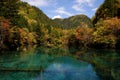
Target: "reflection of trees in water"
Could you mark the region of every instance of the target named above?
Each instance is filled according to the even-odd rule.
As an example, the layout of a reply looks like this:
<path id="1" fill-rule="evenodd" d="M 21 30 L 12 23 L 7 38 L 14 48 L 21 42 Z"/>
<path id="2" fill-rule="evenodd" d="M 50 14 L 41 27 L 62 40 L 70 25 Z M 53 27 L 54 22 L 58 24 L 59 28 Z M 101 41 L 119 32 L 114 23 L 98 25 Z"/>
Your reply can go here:
<path id="1" fill-rule="evenodd" d="M 29 45 L 25 46 L 21 46 L 17 49 L 19 50 L 23 52 L 24 52 L 28 51 L 32 53 L 33 52 L 35 51 L 36 47 L 36 45 Z"/>
<path id="2" fill-rule="evenodd" d="M 69 53 L 74 53 L 73 54 L 77 55 L 77 58 L 83 61 L 88 61 L 86 62 L 92 63 L 92 66 L 93 64 L 95 71 L 96 69 L 97 74 L 103 78 L 103 80 L 120 80 L 120 63 L 119 65 L 120 59 L 120 51 L 118 50 L 114 51 L 116 50 L 110 51 L 109 49 L 108 51 L 102 50 L 87 50 L 69 49 L 69 50 L 73 51 Z M 39 67 L 39 71 L 43 72 L 42 71 L 51 63 L 52 63 L 52 62 L 56 56 L 61 56 L 59 55 L 65 54 L 70 52 L 68 52 L 64 53 L 66 51 L 58 48 L 54 49 L 48 48 L 37 48 L 36 50 L 36 46 L 21 46 L 20 50 L 21 50 L 19 55 L 17 56 L 13 54 L 13 57 L 12 54 L 8 54 L 12 56 L 9 56 L 10 61 L 12 59 L 15 61 L 14 67 L 15 66 L 19 65 L 18 66 L 17 68 L 20 69 L 24 69 L 23 66 L 21 67 L 21 64 L 27 67 L 26 68 L 26 69 L 30 67 L 34 64 L 37 64 Z M 17 57 L 18 57 L 17 59 L 13 59 L 14 58 Z M 3 58 L 6 59 L 6 56 Z M 34 67 L 31 68 L 35 69 Z M 18 68 L 19 66 L 20 68 Z M 16 67 L 15 68 L 16 70 Z"/>
<path id="3" fill-rule="evenodd" d="M 119 65 L 120 58 L 120 54 L 119 56 L 120 52 L 118 50 L 117 53 L 114 49 L 114 51 L 97 50 L 96 51 L 94 50 L 90 51 L 88 51 L 83 54 L 80 55 L 80 59 L 84 60 L 93 64 L 94 68 L 99 76 L 104 80 L 120 80 L 120 75 L 119 77 L 120 73 L 120 63 Z"/>
<path id="4" fill-rule="evenodd" d="M 119 80 L 120 80 L 120 50 L 116 50 L 116 57 L 118 58 L 115 58 L 114 63 L 114 69 L 112 70 L 112 74 L 114 78 L 114 79 Z"/>
<path id="5" fill-rule="evenodd" d="M 21 71 L 16 72 L 18 71 L 12 71 L 14 72 L 10 71 L 12 72 L 7 71 L 9 72 L 5 71 L 1 71 L 0 74 L 0 79 L 3 80 L 29 80 L 33 79 L 34 80 L 33 78 L 37 78 L 35 77 L 39 76 L 40 72 L 38 71 L 39 72 L 34 71 L 36 72 L 33 71 L 28 72 L 30 71 L 27 72 Z M 40 79 L 39 78 L 39 80 L 40 80 Z"/>

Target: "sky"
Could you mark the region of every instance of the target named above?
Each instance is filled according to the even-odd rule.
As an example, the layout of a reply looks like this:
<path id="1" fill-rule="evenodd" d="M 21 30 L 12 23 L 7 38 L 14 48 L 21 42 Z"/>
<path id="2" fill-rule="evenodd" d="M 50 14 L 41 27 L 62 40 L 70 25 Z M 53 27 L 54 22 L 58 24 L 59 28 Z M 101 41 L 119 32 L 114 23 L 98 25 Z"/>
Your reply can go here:
<path id="1" fill-rule="evenodd" d="M 30 3 L 29 4 L 37 7 L 45 13 L 48 17 L 53 19 L 58 18 L 67 18 L 71 16 L 82 14 L 84 14 L 91 18 L 92 18 L 92 15 L 93 17 L 97 9 L 104 1 L 105 0 L 21 0 L 26 2 Z"/>

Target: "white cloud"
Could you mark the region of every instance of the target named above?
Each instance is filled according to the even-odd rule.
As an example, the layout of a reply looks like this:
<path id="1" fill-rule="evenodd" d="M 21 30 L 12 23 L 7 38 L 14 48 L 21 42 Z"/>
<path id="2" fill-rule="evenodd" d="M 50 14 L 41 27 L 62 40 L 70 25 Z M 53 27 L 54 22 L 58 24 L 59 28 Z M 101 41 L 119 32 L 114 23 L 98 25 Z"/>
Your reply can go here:
<path id="1" fill-rule="evenodd" d="M 61 8 L 56 8 L 58 9 L 54 12 L 61 14 L 68 15 L 66 16 L 71 16 L 72 14 L 66 11 L 64 7 L 59 7 Z"/>
<path id="2" fill-rule="evenodd" d="M 55 16 L 51 19 L 59 18 L 63 18 L 59 15 Z"/>
<path id="3" fill-rule="evenodd" d="M 85 4 L 91 7 L 94 5 L 95 0 L 76 0 L 75 2 L 82 5 L 83 4 Z"/>
<path id="4" fill-rule="evenodd" d="M 92 11 L 95 11 L 99 8 L 93 8 Z"/>
<path id="5" fill-rule="evenodd" d="M 95 2 L 95 0 L 87 0 L 88 5 L 91 7 L 93 7 Z"/>
<path id="6" fill-rule="evenodd" d="M 73 5 L 72 8 L 77 11 L 84 12 L 85 12 L 85 11 L 82 6 L 78 5 Z"/>
<path id="7" fill-rule="evenodd" d="M 75 3 L 72 7 L 73 9 L 77 11 L 84 12 L 87 10 L 83 9 L 87 6 L 88 7 L 93 7 L 95 2 L 95 0 L 75 0 Z"/>
<path id="8" fill-rule="evenodd" d="M 52 3 L 56 0 L 20 0 L 26 2 L 27 2 L 31 5 L 36 6 L 47 6 L 51 4 L 54 4 Z"/>

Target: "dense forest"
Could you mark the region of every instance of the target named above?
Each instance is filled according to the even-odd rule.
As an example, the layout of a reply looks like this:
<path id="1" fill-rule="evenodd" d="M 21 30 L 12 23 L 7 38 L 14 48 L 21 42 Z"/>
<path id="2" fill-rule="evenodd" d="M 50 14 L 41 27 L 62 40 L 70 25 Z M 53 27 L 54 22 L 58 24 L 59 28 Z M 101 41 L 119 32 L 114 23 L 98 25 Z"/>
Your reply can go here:
<path id="1" fill-rule="evenodd" d="M 59 18 L 54 19 L 54 21 L 60 25 L 63 29 L 70 29 L 75 28 L 79 26 L 83 26 L 81 25 L 85 23 L 88 27 L 93 27 L 92 21 L 89 19 L 91 18 L 89 18 L 85 15 L 80 14 L 82 15 L 77 15 L 67 18 L 63 19 L 59 19 Z"/>
<path id="2" fill-rule="evenodd" d="M 104 48 L 109 49 L 115 49 L 120 47 L 120 18 L 119 11 L 120 13 L 120 1 L 118 0 L 105 0 L 103 4 L 101 5 L 100 6 L 96 12 L 95 16 L 91 19 L 84 15 L 79 15 L 73 16 L 69 18 L 65 19 L 55 19 L 53 20 L 48 17 L 39 9 L 33 6 L 32 6 L 25 2 L 23 2 L 19 0 L 1 0 L 0 3 L 0 49 L 3 50 L 19 50 L 20 45 L 21 46 L 30 45 L 35 45 L 47 47 L 65 47 L 84 48 L 96 48 L 100 49 Z"/>

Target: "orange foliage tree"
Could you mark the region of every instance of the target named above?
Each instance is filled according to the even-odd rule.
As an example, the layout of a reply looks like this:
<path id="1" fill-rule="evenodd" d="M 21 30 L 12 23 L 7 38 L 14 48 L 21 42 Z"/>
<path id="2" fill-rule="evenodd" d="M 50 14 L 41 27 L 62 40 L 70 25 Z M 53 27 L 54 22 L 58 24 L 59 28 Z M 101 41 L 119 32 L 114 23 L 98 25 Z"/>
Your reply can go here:
<path id="1" fill-rule="evenodd" d="M 11 22 L 10 24 L 9 20 L 5 19 L 1 17 L 0 18 L 0 44 L 2 48 L 3 44 L 7 43 L 8 42 L 8 38 L 10 33 L 9 30 L 11 27 Z"/>

